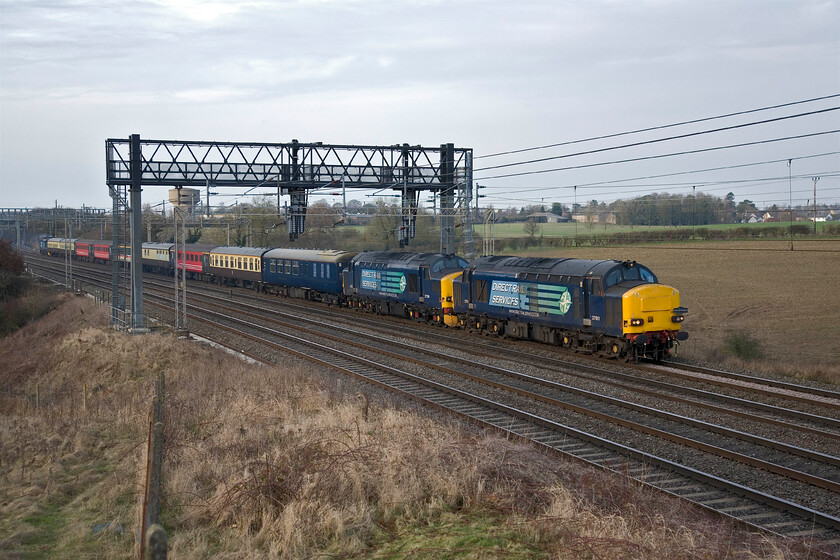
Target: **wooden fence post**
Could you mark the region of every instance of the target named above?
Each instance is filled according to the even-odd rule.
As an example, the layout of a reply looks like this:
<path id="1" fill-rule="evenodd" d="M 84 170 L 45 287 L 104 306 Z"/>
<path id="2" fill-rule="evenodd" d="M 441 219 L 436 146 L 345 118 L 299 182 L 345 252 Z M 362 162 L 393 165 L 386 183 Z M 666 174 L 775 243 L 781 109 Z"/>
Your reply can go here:
<path id="1" fill-rule="evenodd" d="M 143 512 L 141 532 L 141 559 L 152 559 L 157 560 L 166 558 L 167 536 L 165 530 L 159 525 L 162 485 L 161 480 L 163 456 L 163 437 L 164 427 L 162 422 L 164 377 L 163 372 L 155 382 L 155 394 L 150 411 L 149 434 L 147 453 L 146 487 L 144 493 Z"/>
<path id="2" fill-rule="evenodd" d="M 168 535 L 162 526 L 155 524 L 148 528 L 146 536 L 144 560 L 166 560 L 167 556 L 167 549 Z"/>

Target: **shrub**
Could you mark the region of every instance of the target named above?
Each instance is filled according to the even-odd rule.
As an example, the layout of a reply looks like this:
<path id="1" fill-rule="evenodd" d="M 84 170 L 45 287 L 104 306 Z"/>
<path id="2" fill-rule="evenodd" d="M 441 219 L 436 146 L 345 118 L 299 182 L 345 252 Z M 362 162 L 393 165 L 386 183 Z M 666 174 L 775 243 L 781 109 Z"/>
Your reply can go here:
<path id="1" fill-rule="evenodd" d="M 744 360 L 754 360 L 761 359 L 764 355 L 759 341 L 755 339 L 748 333 L 741 331 L 729 331 L 724 341 L 724 352 Z"/>

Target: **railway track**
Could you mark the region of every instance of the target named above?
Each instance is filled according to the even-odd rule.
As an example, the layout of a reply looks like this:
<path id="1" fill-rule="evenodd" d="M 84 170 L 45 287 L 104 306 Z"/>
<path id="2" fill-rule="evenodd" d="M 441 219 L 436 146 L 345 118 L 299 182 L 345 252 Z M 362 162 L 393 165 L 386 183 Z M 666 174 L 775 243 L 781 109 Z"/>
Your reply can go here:
<path id="1" fill-rule="evenodd" d="M 493 344 L 465 355 L 438 339 L 421 344 L 389 325 L 383 334 L 381 318 L 373 322 L 354 313 L 348 327 L 313 318 L 312 306 L 280 300 L 276 304 L 283 312 L 239 301 L 233 307 L 229 298 L 192 293 L 191 300 L 202 304 L 190 309 L 192 325 L 199 321 L 227 337 L 239 337 L 234 345 L 294 353 L 471 419 L 597 466 L 614 471 L 757 528 L 790 537 L 812 539 L 830 553 L 840 553 L 840 520 L 837 516 L 840 487 L 840 460 L 834 454 L 802 447 L 678 415 L 554 381 L 514 368 L 477 362 L 478 356 L 493 353 Z M 744 474 L 762 468 L 759 478 L 776 477 L 774 484 L 794 487 L 797 494 L 819 488 L 822 498 L 811 499 L 815 507 L 804 506 L 743 483 Z M 739 464 L 738 469 L 724 468 L 727 477 L 693 468 L 691 461 L 677 461 L 644 448 L 644 440 L 668 441 L 653 448 L 691 449 L 690 458 L 701 454 L 715 457 L 709 464 Z M 837 421 L 829 415 L 798 419 L 809 438 L 822 437 L 833 441 L 835 451 L 838 431 L 830 426 L 819 427 L 822 419 Z M 147 303 L 167 307 L 172 285 L 156 281 L 161 286 L 146 292 Z M 572 416 L 587 419 L 576 426 L 568 420 Z M 568 363 L 547 365 L 568 370 Z M 238 294 L 236 300 L 251 298 Z M 507 362 L 519 360 L 506 355 Z M 584 371 L 577 375 L 597 375 Z M 436 346 L 436 352 L 423 347 Z"/>

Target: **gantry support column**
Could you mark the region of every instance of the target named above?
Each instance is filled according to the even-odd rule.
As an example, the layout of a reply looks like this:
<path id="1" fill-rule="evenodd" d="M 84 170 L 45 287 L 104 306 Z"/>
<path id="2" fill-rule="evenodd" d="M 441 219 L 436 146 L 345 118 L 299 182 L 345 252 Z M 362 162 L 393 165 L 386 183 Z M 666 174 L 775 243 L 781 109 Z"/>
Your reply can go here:
<path id="1" fill-rule="evenodd" d="M 460 203 L 464 211 L 464 237 L 465 257 L 468 261 L 472 261 L 475 255 L 473 235 L 473 228 L 471 208 L 473 197 L 472 166 L 472 154 L 465 154 L 466 164 L 465 168 L 466 174 L 466 178 L 464 182 L 459 184 L 459 197 Z"/>
<path id="2" fill-rule="evenodd" d="M 416 229 L 416 217 L 418 209 L 419 193 L 418 189 L 408 188 L 408 184 L 413 182 L 412 171 L 415 163 L 411 159 L 411 150 L 409 144 L 403 143 L 401 152 L 402 169 L 401 167 L 402 182 L 401 211 L 402 220 L 397 232 L 397 238 L 399 243 L 399 247 L 403 248 L 409 244 L 410 240 L 415 237 Z"/>
<path id="3" fill-rule="evenodd" d="M 116 186 L 110 186 L 109 189 L 112 200 L 112 250 L 111 255 L 112 277 L 112 288 L 111 309 L 112 325 L 119 325 L 121 305 L 120 305 L 119 282 L 120 240 L 119 234 L 120 222 L 120 197 Z"/>
<path id="4" fill-rule="evenodd" d="M 290 198 L 290 210 L 287 219 L 287 227 L 289 234 L 290 241 L 294 241 L 301 235 L 305 234 L 306 213 L 308 205 L 308 190 L 305 188 L 288 188 L 287 192 Z M 293 138 L 290 152 L 291 166 L 291 183 L 299 183 L 301 180 L 301 168 L 299 160 L 299 153 L 298 140 Z"/>
<path id="5" fill-rule="evenodd" d="M 440 222 L 441 232 L 441 252 L 448 255 L 455 253 L 455 196 L 454 173 L 454 143 L 440 145 L 440 181 L 443 186 L 440 192 L 440 198 L 441 218 Z"/>
<path id="6" fill-rule="evenodd" d="M 129 201 L 130 211 L 131 265 L 131 306 L 132 310 L 131 325 L 132 332 L 139 333 L 144 331 L 143 299 L 142 288 L 142 204 L 141 200 L 142 168 L 142 160 L 140 138 L 138 134 L 132 134 L 130 138 L 130 167 L 131 181 Z"/>

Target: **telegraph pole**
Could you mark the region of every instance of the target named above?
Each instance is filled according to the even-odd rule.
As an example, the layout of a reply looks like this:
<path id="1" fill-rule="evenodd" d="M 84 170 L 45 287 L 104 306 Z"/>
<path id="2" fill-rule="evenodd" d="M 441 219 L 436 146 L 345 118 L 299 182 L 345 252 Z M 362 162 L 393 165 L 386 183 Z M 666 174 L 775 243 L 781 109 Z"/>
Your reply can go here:
<path id="1" fill-rule="evenodd" d="M 818 175 L 812 178 L 814 185 L 814 210 L 813 208 L 814 216 L 814 233 L 816 236 L 817 230 L 817 201 L 816 194 L 817 192 L 816 187 L 817 183 L 820 178 Z"/>

